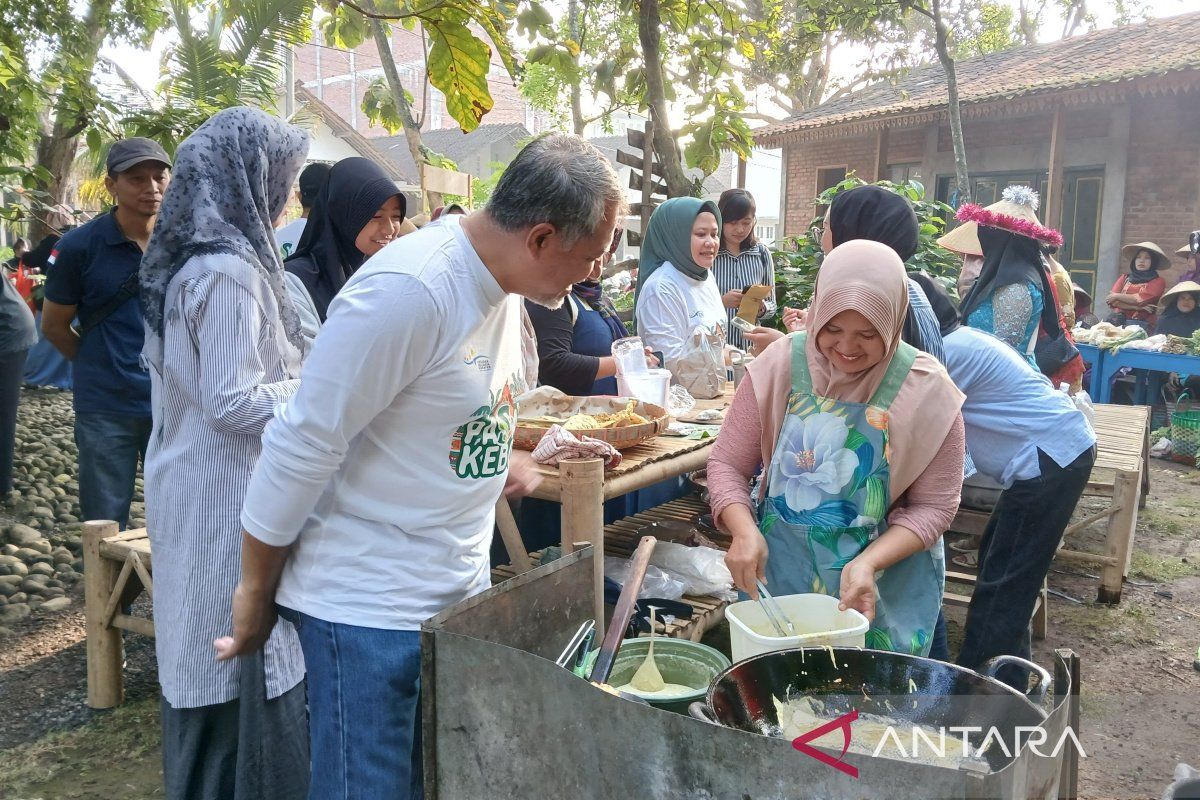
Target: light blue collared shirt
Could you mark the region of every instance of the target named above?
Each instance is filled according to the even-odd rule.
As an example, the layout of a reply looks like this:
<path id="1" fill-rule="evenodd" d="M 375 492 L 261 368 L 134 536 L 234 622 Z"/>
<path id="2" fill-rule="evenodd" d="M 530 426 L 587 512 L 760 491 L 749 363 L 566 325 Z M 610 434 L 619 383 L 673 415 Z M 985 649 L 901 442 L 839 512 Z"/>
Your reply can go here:
<path id="1" fill-rule="evenodd" d="M 943 338 L 947 371 L 967 397 L 962 408 L 968 449 L 978 472 L 1008 488 L 1015 481 L 1036 478 L 1041 474 L 1038 458 L 1039 449 L 1064 468 L 1096 443 L 1095 435 L 1086 419 L 1065 394 L 1054 389 L 1047 378 L 1028 364 L 1014 349 L 990 334 L 964 325 Z"/>

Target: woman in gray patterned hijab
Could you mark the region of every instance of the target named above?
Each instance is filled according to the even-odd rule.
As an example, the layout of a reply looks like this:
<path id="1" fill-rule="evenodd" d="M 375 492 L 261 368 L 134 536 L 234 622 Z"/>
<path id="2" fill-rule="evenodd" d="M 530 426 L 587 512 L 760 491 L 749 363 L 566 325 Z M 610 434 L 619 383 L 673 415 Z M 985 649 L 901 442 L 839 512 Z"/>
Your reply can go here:
<path id="1" fill-rule="evenodd" d="M 171 280 L 194 255 L 227 254 L 247 262 L 263 275 L 278 305 L 283 334 L 294 347 L 303 349 L 299 318 L 285 292 L 282 261 L 273 235 L 273 222 L 283 212 L 293 184 L 308 152 L 308 136 L 301 130 L 256 108 L 236 107 L 216 113 L 181 144 L 175 156 L 171 186 L 166 192 L 140 271 L 141 303 L 147 330 L 145 353 L 157 370 L 161 365 L 166 293 Z"/>
<path id="2" fill-rule="evenodd" d="M 218 797 L 231 800 L 305 800 L 309 776 L 303 657 L 294 627 L 279 620 L 260 656 L 216 662 L 212 642 L 228 631 L 233 591 L 241 574 L 242 540 L 241 512 L 248 480 L 261 451 L 262 433 L 278 407 L 297 391 L 302 345 L 299 321 L 283 286 L 283 271 L 271 224 L 280 214 L 307 151 L 306 134 L 256 109 L 236 108 L 217 113 L 178 148 L 174 172 L 141 271 L 147 357 L 151 367 L 153 431 L 144 462 L 147 527 L 154 555 L 156 645 L 162 698 L 164 784 L 167 798 Z"/>

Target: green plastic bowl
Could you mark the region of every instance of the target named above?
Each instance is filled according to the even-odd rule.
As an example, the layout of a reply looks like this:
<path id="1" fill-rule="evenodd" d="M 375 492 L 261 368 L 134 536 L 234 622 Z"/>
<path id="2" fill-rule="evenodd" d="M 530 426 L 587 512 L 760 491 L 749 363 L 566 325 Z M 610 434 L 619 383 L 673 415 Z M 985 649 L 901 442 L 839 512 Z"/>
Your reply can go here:
<path id="1" fill-rule="evenodd" d="M 686 715 L 688 706 L 693 702 L 704 699 L 711 682 L 718 674 L 731 666 L 729 658 L 719 651 L 706 645 L 682 639 L 657 637 L 655 641 L 655 661 L 665 682 L 697 687 L 692 693 L 669 699 L 645 698 L 651 705 L 664 710 Z M 615 687 L 628 683 L 647 656 L 650 640 L 646 637 L 624 640 L 616 658 L 608 683 Z M 597 654 L 598 650 L 591 652 L 585 661 L 589 675 Z"/>

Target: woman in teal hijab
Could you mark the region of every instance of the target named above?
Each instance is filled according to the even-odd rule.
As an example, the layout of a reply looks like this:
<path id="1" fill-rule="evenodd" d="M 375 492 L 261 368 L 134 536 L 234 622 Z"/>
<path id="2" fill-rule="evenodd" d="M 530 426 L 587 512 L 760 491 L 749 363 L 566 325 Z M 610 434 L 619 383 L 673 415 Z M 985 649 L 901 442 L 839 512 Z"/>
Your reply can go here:
<path id="1" fill-rule="evenodd" d="M 726 313 L 711 269 L 720 245 L 721 215 L 714 202 L 686 197 L 668 199 L 654 211 L 642 242 L 635 306 L 638 333 L 647 347 L 662 355 L 664 363 L 668 365 L 682 354 L 684 345 L 696 327 L 725 329 Z"/>

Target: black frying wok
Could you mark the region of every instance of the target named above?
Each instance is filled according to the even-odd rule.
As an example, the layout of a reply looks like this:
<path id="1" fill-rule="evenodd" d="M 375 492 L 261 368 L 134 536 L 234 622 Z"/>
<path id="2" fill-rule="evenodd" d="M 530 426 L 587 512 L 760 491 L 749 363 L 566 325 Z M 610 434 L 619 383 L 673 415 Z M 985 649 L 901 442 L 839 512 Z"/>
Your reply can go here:
<path id="1" fill-rule="evenodd" d="M 932 659 L 877 650 L 833 648 L 836 671 L 828 649 L 807 648 L 770 652 L 744 660 L 719 673 L 710 685 L 705 704 L 694 703 L 690 711 L 696 718 L 749 732 L 778 737 L 782 735 L 774 701 L 814 695 L 825 703 L 825 716 L 832 718 L 852 710 L 939 729 L 955 726 L 977 726 L 986 732 L 994 727 L 1009 742 L 1013 742 L 1015 726 L 1033 727 L 1042 724 L 1046 713 L 1027 697 L 989 675 L 1004 664 L 1016 664 L 1035 671 L 1040 680 L 1032 695 L 1040 699 L 1049 687 L 1051 677 L 1043 668 L 1022 659 L 1003 655 L 986 663 L 979 673 Z M 1009 759 L 1000 748 L 991 747 L 985 755 L 992 770 L 1001 769 Z M 985 732 L 971 739 L 973 747 L 983 743 Z"/>

